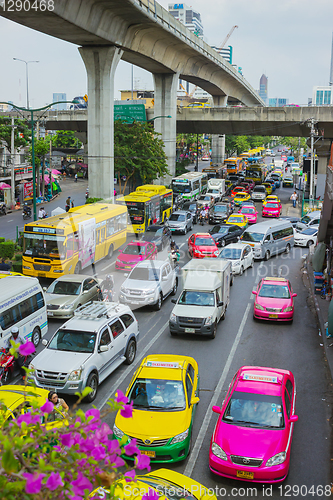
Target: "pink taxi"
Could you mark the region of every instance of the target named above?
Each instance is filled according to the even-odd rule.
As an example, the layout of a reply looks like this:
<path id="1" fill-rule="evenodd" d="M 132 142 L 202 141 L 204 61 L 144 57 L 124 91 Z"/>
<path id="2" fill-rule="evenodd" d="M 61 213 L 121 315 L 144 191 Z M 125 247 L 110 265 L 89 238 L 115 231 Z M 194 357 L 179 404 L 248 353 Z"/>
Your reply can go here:
<path id="1" fill-rule="evenodd" d="M 257 221 L 258 212 L 255 206 L 251 205 L 244 205 L 238 213 L 244 214 L 250 224 L 256 223 Z"/>
<path id="2" fill-rule="evenodd" d="M 279 217 L 281 213 L 282 207 L 280 203 L 271 201 L 273 202 L 268 202 L 263 205 L 262 210 L 262 216 L 265 217 Z"/>
<path id="3" fill-rule="evenodd" d="M 128 243 L 124 249 L 119 250 L 120 254 L 117 258 L 115 265 L 115 270 L 130 270 L 134 268 L 138 262 L 148 259 L 157 259 L 157 249 L 156 245 L 152 242 L 142 241 L 133 241 Z"/>
<path id="4" fill-rule="evenodd" d="M 221 408 L 213 405 L 213 411 L 219 415 L 210 445 L 209 458 L 209 467 L 213 473 L 230 478 L 248 481 L 266 483 L 282 482 L 287 476 L 290 463 L 290 454 L 294 422 L 298 421 L 298 416 L 294 414 L 295 410 L 296 392 L 294 377 L 292 373 L 288 370 L 251 366 L 242 366 L 232 380 Z"/>
<path id="5" fill-rule="evenodd" d="M 297 293 L 293 293 L 291 285 L 288 279 L 273 277 L 266 277 L 261 279 L 257 287 L 257 290 L 252 292 L 256 297 L 254 304 L 254 308 L 253 317 L 257 319 L 283 321 L 292 321 L 294 313 L 294 302 L 293 298 L 297 296 Z"/>

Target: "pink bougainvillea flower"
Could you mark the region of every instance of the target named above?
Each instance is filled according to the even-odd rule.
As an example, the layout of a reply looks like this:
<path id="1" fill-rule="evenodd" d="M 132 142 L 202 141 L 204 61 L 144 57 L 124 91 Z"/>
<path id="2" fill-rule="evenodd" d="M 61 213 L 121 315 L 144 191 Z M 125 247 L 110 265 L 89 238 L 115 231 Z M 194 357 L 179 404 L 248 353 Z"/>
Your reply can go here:
<path id="1" fill-rule="evenodd" d="M 119 453 L 120 455 L 120 449 L 118 440 L 114 440 L 116 439 L 112 440 L 108 440 L 110 441 L 107 443 L 108 452 L 111 453 Z"/>
<path id="2" fill-rule="evenodd" d="M 90 423 L 96 421 L 96 420 L 100 420 L 100 412 L 97 408 L 93 408 L 88 410 L 87 410 L 85 414 L 87 418 L 92 416 L 93 417 L 90 421 Z"/>
<path id="3" fill-rule="evenodd" d="M 48 400 L 47 399 L 43 406 L 41 406 L 40 410 L 45 413 L 51 413 L 53 411 L 54 407 L 53 403 Z"/>
<path id="4" fill-rule="evenodd" d="M 159 498 L 158 492 L 151 488 L 149 488 L 147 493 L 146 493 L 142 496 L 142 500 L 158 500 Z"/>
<path id="5" fill-rule="evenodd" d="M 135 478 L 135 472 L 134 470 L 130 470 L 130 471 L 125 472 L 124 477 L 127 482 L 133 481 Z"/>
<path id="6" fill-rule="evenodd" d="M 75 495 L 82 495 L 85 489 L 91 491 L 93 487 L 90 481 L 79 471 L 77 479 L 71 482 L 72 487 Z"/>
<path id="7" fill-rule="evenodd" d="M 42 479 L 44 478 L 45 474 L 39 473 L 33 474 L 27 473 L 23 473 L 23 477 L 26 479 L 25 492 L 29 494 L 37 494 L 41 491 L 42 485 Z"/>
<path id="8" fill-rule="evenodd" d="M 46 482 L 46 486 L 49 490 L 53 491 L 55 490 L 60 486 L 64 486 L 64 484 L 59 473 L 52 472 L 48 478 Z"/>
<path id="9" fill-rule="evenodd" d="M 132 400 L 130 404 L 126 404 L 120 411 L 121 416 L 122 416 L 125 418 L 130 418 L 132 417 L 133 409 L 133 402 Z"/>
<path id="10" fill-rule="evenodd" d="M 136 445 L 136 439 L 132 439 L 134 440 L 131 440 L 130 444 L 126 445 L 124 448 L 126 455 L 130 456 L 131 455 L 135 454 L 139 454 L 139 450 Z"/>
<path id="11" fill-rule="evenodd" d="M 150 458 L 146 455 L 138 454 L 135 459 L 135 461 L 136 465 L 139 470 L 146 469 L 148 470 L 148 473 L 151 469 L 150 464 Z"/>
<path id="12" fill-rule="evenodd" d="M 91 455 L 95 460 L 100 461 L 104 459 L 106 455 L 104 447 L 101 445 L 96 447 L 92 450 L 92 451 Z"/>
<path id="13" fill-rule="evenodd" d="M 23 356 L 27 356 L 35 352 L 35 348 L 34 344 L 30 341 L 28 341 L 25 343 L 20 345 L 18 349 L 19 354 L 20 354 Z"/>
<path id="14" fill-rule="evenodd" d="M 121 390 L 117 390 L 116 397 L 116 402 L 119 403 L 128 403 L 128 399 Z"/>
<path id="15" fill-rule="evenodd" d="M 38 415 L 33 415 L 29 413 L 25 413 L 27 414 L 20 415 L 17 419 L 16 421 L 18 425 L 19 425 L 24 422 L 29 426 L 32 425 L 32 426 L 38 424 L 36 423 L 40 422 L 40 416 Z"/>
<path id="16" fill-rule="evenodd" d="M 63 446 L 71 447 L 73 445 L 74 441 L 73 437 L 71 433 L 67 433 L 60 436 L 60 440 Z"/>

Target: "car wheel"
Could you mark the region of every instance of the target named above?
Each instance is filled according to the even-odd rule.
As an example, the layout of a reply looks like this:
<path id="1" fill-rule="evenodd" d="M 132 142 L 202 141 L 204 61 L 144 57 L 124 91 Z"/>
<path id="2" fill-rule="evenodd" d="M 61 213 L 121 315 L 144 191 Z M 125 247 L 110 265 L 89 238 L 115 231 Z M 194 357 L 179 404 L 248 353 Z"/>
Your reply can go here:
<path id="1" fill-rule="evenodd" d="M 75 267 L 74 272 L 74 274 L 80 274 L 81 269 L 81 265 L 80 262 L 78 262 Z"/>
<path id="2" fill-rule="evenodd" d="M 288 245 L 287 243 L 285 251 L 285 253 L 289 254 L 287 253 L 289 253 L 291 248 L 289 243 Z"/>
<path id="3" fill-rule="evenodd" d="M 158 297 L 158 299 L 154 307 L 156 310 L 160 310 L 162 305 L 162 293 L 160 293 Z"/>
<path id="4" fill-rule="evenodd" d="M 315 243 L 311 240 L 310 239 L 307 243 L 307 247 L 309 248 L 310 246 L 314 244 Z"/>
<path id="5" fill-rule="evenodd" d="M 240 268 L 239 276 L 240 274 L 240 276 L 243 275 L 244 270 L 242 265 Z"/>
<path id="6" fill-rule="evenodd" d="M 111 244 L 108 251 L 107 258 L 110 259 L 112 258 L 114 249 L 113 246 L 113 244 Z"/>
<path id="7" fill-rule="evenodd" d="M 214 326 L 212 332 L 209 337 L 210 339 L 214 339 L 216 337 L 217 329 L 217 323 L 215 320 Z"/>
<path id="8" fill-rule="evenodd" d="M 35 347 L 37 347 L 39 344 L 41 337 L 41 332 L 39 327 L 35 327 L 32 334 L 31 340 Z"/>
<path id="9" fill-rule="evenodd" d="M 223 247 L 227 244 L 226 243 L 225 239 L 221 239 L 220 244 L 221 247 Z"/>
<path id="10" fill-rule="evenodd" d="M 175 281 L 171 294 L 172 295 L 174 296 L 176 294 L 178 285 L 178 281 L 176 278 Z"/>
<path id="11" fill-rule="evenodd" d="M 132 364 L 135 358 L 136 354 L 136 342 L 133 338 L 129 343 L 126 350 L 125 355 L 126 361 L 124 362 L 128 365 Z"/>
<path id="12" fill-rule="evenodd" d="M 268 249 L 265 254 L 264 260 L 267 261 L 268 261 L 270 257 L 270 253 Z"/>
<path id="13" fill-rule="evenodd" d="M 91 403 L 95 398 L 97 394 L 98 386 L 98 379 L 97 374 L 93 372 L 89 376 L 86 385 L 86 387 L 90 387 L 92 390 L 84 399 L 85 402 Z"/>
<path id="14" fill-rule="evenodd" d="M 172 337 L 176 337 L 177 335 L 177 333 L 170 330 L 170 334 Z"/>

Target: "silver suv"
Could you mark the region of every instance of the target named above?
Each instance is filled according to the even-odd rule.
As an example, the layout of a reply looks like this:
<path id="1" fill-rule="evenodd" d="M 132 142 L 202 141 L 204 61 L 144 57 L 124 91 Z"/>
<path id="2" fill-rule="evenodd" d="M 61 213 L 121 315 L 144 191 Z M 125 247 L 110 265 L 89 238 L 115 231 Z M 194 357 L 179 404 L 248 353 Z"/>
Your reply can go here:
<path id="1" fill-rule="evenodd" d="M 131 364 L 135 358 L 139 333 L 138 323 L 134 315 L 128 306 L 110 302 L 94 302 L 75 311 L 74 316 L 60 327 L 49 341 L 41 341 L 47 347 L 35 357 L 29 367 L 34 370 L 29 376 L 38 387 L 67 394 L 81 393 L 86 386 L 91 387 L 92 391 L 86 398 L 86 402 L 91 402 L 95 399 L 99 384 L 105 380 L 121 363 Z"/>
<path id="2" fill-rule="evenodd" d="M 128 304 L 132 306 L 140 307 L 148 305 L 153 305 L 158 310 L 161 308 L 162 302 L 169 294 L 176 295 L 178 282 L 175 271 L 172 267 L 169 261 L 156 260 L 152 261 L 147 260 L 137 264 L 126 279 L 121 287 L 119 298 L 120 302 Z"/>

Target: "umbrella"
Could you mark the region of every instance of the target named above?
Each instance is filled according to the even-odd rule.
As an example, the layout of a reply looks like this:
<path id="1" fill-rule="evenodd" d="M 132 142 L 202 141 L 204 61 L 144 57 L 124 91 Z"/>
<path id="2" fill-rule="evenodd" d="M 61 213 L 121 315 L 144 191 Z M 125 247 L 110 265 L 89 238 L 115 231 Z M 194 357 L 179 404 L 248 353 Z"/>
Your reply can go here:
<path id="1" fill-rule="evenodd" d="M 52 169 L 52 175 L 61 175 L 61 172 L 55 169 Z"/>
<path id="2" fill-rule="evenodd" d="M 11 186 L 4 182 L 0 182 L 0 189 L 2 190 L 6 188 L 10 188 Z"/>

